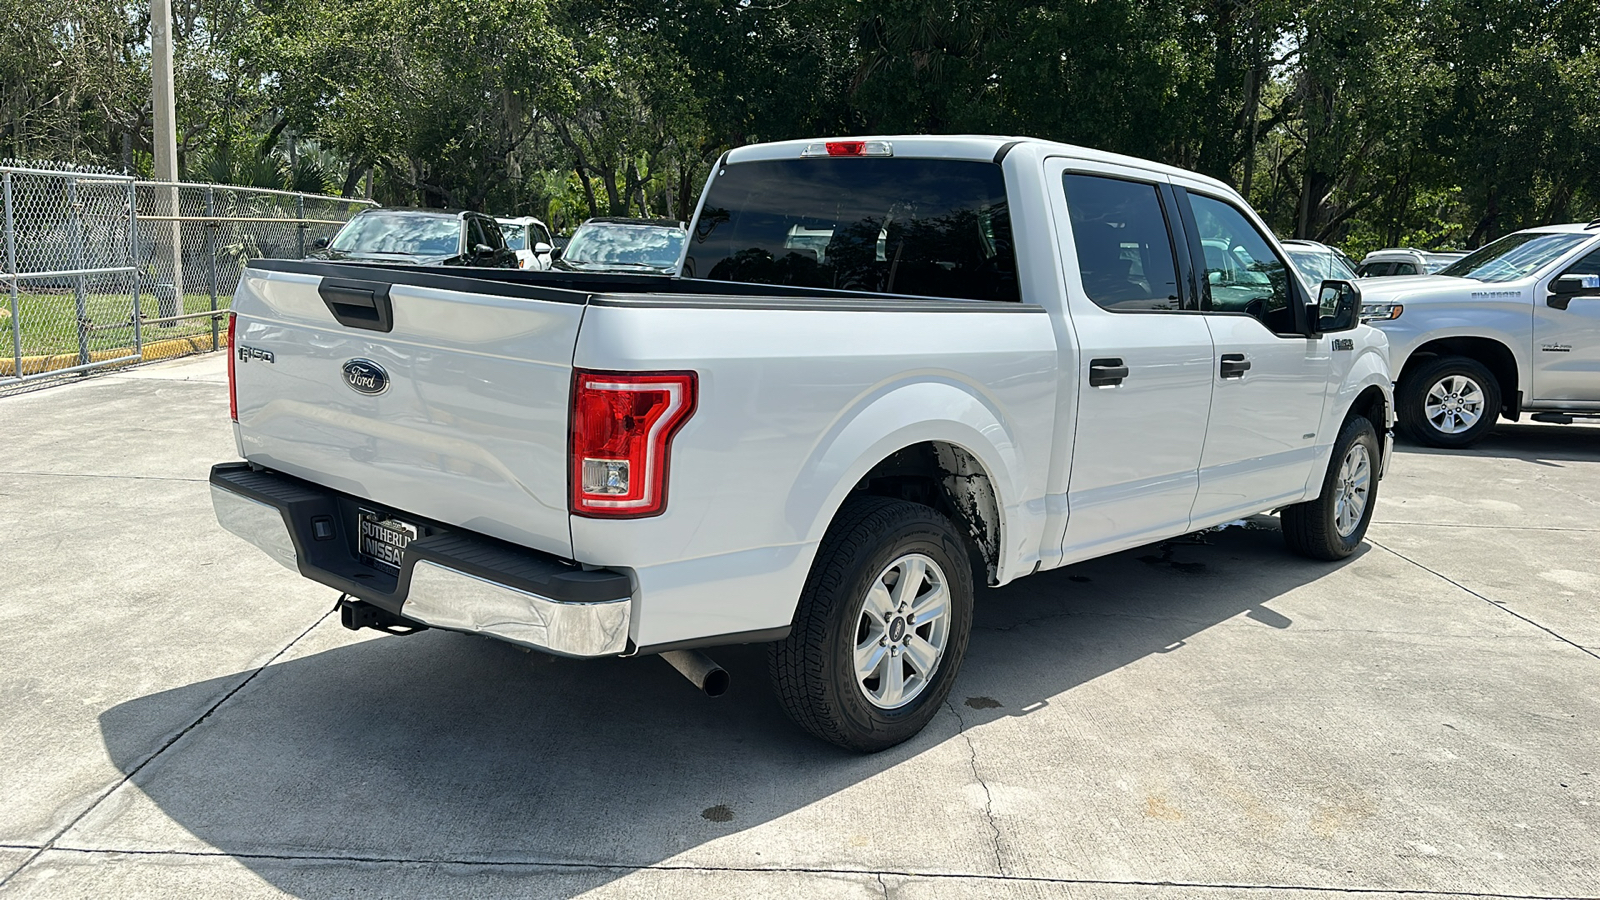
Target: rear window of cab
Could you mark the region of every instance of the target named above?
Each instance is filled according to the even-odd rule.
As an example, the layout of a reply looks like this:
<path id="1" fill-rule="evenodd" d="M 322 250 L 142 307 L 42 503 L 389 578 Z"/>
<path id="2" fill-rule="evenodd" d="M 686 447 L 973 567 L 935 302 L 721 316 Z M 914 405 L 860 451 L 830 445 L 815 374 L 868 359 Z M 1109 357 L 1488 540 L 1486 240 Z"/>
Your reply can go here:
<path id="1" fill-rule="evenodd" d="M 690 240 L 682 275 L 686 277 L 745 283 L 859 291 L 885 294 L 1016 302 L 1019 298 L 1011 223 L 1001 168 L 992 162 L 902 158 L 809 158 L 735 163 L 722 166 L 712 182 Z"/>

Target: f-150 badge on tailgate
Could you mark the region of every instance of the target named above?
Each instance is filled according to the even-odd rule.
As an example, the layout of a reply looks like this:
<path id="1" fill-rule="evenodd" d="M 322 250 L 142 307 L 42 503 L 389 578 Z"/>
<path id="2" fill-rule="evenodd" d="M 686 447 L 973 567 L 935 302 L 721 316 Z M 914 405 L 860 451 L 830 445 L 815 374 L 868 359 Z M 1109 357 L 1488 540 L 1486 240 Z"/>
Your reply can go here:
<path id="1" fill-rule="evenodd" d="M 389 376 L 382 366 L 372 361 L 358 358 L 347 361 L 342 368 L 343 378 L 347 385 L 357 392 L 370 395 L 382 394 L 389 387 Z"/>

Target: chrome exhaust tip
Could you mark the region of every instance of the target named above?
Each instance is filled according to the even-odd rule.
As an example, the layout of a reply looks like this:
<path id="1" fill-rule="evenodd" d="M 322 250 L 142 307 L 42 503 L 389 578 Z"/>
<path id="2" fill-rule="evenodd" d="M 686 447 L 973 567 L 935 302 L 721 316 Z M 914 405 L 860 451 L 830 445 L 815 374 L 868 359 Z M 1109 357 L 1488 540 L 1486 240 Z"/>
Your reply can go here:
<path id="1" fill-rule="evenodd" d="M 709 697 L 717 697 L 726 693 L 730 683 L 730 677 L 724 669 L 704 654 L 695 650 L 674 650 L 662 652 L 658 655 Z"/>

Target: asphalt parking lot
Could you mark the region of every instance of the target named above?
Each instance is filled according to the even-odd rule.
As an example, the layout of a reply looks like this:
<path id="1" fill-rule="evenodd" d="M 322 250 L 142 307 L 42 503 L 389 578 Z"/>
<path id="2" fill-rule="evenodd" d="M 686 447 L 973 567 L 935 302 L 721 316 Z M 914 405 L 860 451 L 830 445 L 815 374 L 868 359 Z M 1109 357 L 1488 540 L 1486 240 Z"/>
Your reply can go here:
<path id="1" fill-rule="evenodd" d="M 1402 447 L 1381 490 L 1368 546 L 1342 565 L 1312 564 L 1285 554 L 1274 518 L 1121 554 L 980 594 L 973 645 L 949 707 L 917 740 L 877 756 L 856 757 L 810 739 L 786 721 L 766 686 L 764 647 L 717 651 L 734 680 L 729 696 L 708 701 L 659 660 L 563 661 L 482 639 L 433 631 L 405 638 L 345 631 L 330 613 L 335 594 L 289 573 L 215 525 L 204 478 L 211 463 L 232 458 L 223 359 L 213 354 L 0 400 L 0 896 L 476 896 L 1075 897 L 1600 897 L 1600 428 L 1508 424 L 1471 452 Z"/>

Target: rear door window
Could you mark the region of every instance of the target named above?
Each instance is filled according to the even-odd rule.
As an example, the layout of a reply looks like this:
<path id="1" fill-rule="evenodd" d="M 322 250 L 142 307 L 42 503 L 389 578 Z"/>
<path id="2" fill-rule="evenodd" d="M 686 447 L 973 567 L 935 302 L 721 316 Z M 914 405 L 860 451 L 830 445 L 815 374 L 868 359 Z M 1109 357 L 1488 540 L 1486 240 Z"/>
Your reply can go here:
<path id="1" fill-rule="evenodd" d="M 1102 176 L 1068 173 L 1063 176 L 1077 262 L 1085 292 L 1096 305 L 1112 311 L 1180 310 L 1174 249 L 1156 185 Z"/>
<path id="2" fill-rule="evenodd" d="M 1011 222 L 1001 168 L 990 162 L 901 158 L 822 158 L 746 162 L 724 166 L 712 183 L 691 237 L 683 271 L 684 276 L 735 282 L 838 289 L 888 294 L 1003 301 L 1019 301 Z"/>

